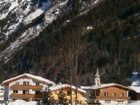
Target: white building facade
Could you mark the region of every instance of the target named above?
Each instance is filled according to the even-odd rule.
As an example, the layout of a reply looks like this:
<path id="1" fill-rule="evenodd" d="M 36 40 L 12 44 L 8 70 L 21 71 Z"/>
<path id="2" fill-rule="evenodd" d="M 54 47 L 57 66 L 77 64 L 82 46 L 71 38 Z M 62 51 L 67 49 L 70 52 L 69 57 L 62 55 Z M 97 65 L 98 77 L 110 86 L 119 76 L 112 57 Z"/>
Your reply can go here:
<path id="1" fill-rule="evenodd" d="M 5 91 L 4 87 L 0 85 L 0 102 L 3 102 L 4 100 L 4 95 Z"/>
<path id="2" fill-rule="evenodd" d="M 55 83 L 47 79 L 37 76 L 36 76 L 29 74 L 25 73 L 27 74 L 23 74 L 12 78 L 5 81 L 4 80 L 2 84 L 5 86 L 5 92 L 4 99 L 8 101 L 9 100 L 23 99 L 24 100 L 39 100 L 43 97 L 41 93 L 42 90 L 46 88 L 50 85 L 54 85 Z"/>

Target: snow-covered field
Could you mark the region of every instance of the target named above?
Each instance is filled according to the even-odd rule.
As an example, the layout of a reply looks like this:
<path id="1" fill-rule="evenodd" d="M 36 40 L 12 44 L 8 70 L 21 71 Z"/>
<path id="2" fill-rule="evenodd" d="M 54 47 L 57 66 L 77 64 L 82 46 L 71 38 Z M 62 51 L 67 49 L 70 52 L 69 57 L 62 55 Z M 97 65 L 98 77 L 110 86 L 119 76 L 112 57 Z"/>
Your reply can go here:
<path id="1" fill-rule="evenodd" d="M 129 105 L 140 105 L 140 101 L 136 101 L 134 102 L 127 104 Z"/>
<path id="2" fill-rule="evenodd" d="M 31 101 L 27 102 L 23 100 L 17 100 L 13 102 L 9 102 L 9 104 L 8 105 L 37 105 L 37 102 L 35 101 Z M 127 104 L 129 105 L 140 105 L 140 101 L 136 101 L 134 102 Z M 1 105 L 6 105 L 8 104 L 0 104 Z"/>
<path id="3" fill-rule="evenodd" d="M 13 102 L 9 102 L 9 104 L 8 105 L 37 105 L 37 103 L 38 102 L 34 101 L 27 102 L 23 100 L 17 100 Z M 8 104 L 0 104 L 1 105 L 6 105 Z"/>

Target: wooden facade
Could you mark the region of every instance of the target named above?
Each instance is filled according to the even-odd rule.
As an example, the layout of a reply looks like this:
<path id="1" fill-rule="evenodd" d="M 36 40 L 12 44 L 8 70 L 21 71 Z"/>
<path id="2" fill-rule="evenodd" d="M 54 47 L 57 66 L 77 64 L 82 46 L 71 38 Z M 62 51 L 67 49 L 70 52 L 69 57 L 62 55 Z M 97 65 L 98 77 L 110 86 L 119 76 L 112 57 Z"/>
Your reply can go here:
<path id="1" fill-rule="evenodd" d="M 89 93 L 88 99 L 88 103 L 90 104 L 94 104 L 93 105 L 97 103 L 99 104 L 100 103 L 102 105 L 126 105 L 130 99 L 131 97 L 130 98 L 129 93 L 130 89 L 124 86 L 117 84 L 113 84 L 114 83 L 110 84 L 105 84 L 98 86 L 93 87 L 95 86 L 93 86 L 88 93 Z"/>
<path id="2" fill-rule="evenodd" d="M 43 98 L 43 95 L 40 91 L 42 90 L 43 86 L 39 85 L 35 86 L 29 85 L 12 85 L 10 88 L 10 90 L 14 91 L 12 92 L 14 93 L 10 95 L 10 98 L 15 100 L 16 99 L 31 100 L 39 100 Z M 39 92 L 34 94 L 29 93 L 29 90 L 34 90 L 32 91 Z M 23 94 L 19 94 L 18 92 L 19 90 L 23 92 Z"/>
<path id="3" fill-rule="evenodd" d="M 128 95 L 128 89 L 125 89 L 121 87 L 115 86 L 110 86 L 112 87 L 107 87 L 95 90 L 94 90 L 92 94 L 95 99 L 101 99 L 105 100 L 103 99 L 110 100 L 119 100 L 117 99 L 124 100 L 129 100 L 130 98 Z"/>
<path id="4" fill-rule="evenodd" d="M 38 85 L 39 86 L 27 85 L 13 85 L 9 88 L 12 90 L 27 90 L 32 89 L 33 90 L 40 91 L 43 87 L 44 86 Z"/>
<path id="5" fill-rule="evenodd" d="M 39 100 L 43 98 L 43 94 L 39 93 L 41 94 L 18 94 L 14 93 L 10 95 L 10 98 L 16 100 L 16 99 L 29 100 Z"/>

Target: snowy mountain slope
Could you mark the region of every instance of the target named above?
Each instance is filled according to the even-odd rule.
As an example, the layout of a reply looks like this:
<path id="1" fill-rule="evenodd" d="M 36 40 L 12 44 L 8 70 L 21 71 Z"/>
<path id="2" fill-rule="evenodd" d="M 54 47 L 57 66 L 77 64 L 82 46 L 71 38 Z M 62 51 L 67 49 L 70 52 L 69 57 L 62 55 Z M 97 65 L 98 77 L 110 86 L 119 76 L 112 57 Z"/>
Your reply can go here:
<path id="1" fill-rule="evenodd" d="M 3 58 L 6 62 L 11 57 L 14 52 L 18 50 L 18 48 L 23 48 L 21 47 L 32 39 L 39 35 L 40 32 L 45 28 L 61 14 L 62 14 L 62 10 L 65 8 L 66 10 L 66 5 L 68 1 L 69 0 L 65 0 L 62 2 L 57 3 L 57 4 L 52 1 L 54 0 L 47 0 L 40 3 L 34 4 L 29 0 L 20 0 L 22 1 L 16 0 L 9 0 L 1 2 L 0 1 L 0 5 L 4 7 L 2 8 L 1 9 L 2 13 L 0 17 L 1 21 L 7 23 L 1 26 L 0 25 L 1 32 L 0 30 L 1 36 L 5 38 L 2 38 L 1 43 L 5 43 L 3 42 L 8 40 L 9 36 L 14 36 L 14 35 L 18 29 L 20 29 L 23 31 L 18 35 L 13 42 L 9 43 L 9 45 L 5 50 L 0 53 L 0 57 L 1 61 Z M 4 12 L 3 8 L 7 6 L 11 1 L 11 6 L 6 10 L 4 10 L 8 12 Z M 7 18 L 11 16 L 14 15 L 14 20 L 12 19 Z M 38 22 L 38 18 L 41 18 L 41 21 Z M 36 25 L 31 25 L 30 27 L 30 24 L 34 24 Z M 25 30 L 23 29 L 24 27 L 26 27 Z M 36 21 L 37 19 L 37 23 Z"/>
<path id="2" fill-rule="evenodd" d="M 6 0 L 8 1 L 4 1 L 0 3 L 1 10 L 0 8 L 1 13 L 0 20 L 5 23 L 4 25 L 0 26 L 1 30 L 1 34 L 7 36 L 11 35 L 14 32 L 20 27 L 25 26 L 29 24 L 38 17 L 40 16 L 52 6 L 53 1 L 51 0 L 47 0 L 40 3 L 40 6 L 39 3 L 34 3 L 30 1 L 32 0 Z M 6 41 L 8 37 L 5 37 Z M 9 18 L 10 17 L 12 18 Z"/>
<path id="3" fill-rule="evenodd" d="M 72 0 L 3 0 L 1 1 L 0 2 L 0 60 L 4 60 L 6 62 L 11 58 L 14 52 L 19 50 L 20 49 L 28 42 L 39 35 L 45 28 L 60 16 L 62 16 L 63 12 L 65 12 L 72 7 L 68 4 L 72 3 L 71 4 L 76 2 Z M 84 9 L 85 11 L 87 8 L 87 12 L 91 9 L 102 0 L 89 0 L 85 2 L 84 0 L 80 1 L 78 1 L 82 3 L 81 10 L 82 11 L 80 15 L 85 13 Z M 88 10 L 89 7 L 93 7 L 89 9 Z"/>

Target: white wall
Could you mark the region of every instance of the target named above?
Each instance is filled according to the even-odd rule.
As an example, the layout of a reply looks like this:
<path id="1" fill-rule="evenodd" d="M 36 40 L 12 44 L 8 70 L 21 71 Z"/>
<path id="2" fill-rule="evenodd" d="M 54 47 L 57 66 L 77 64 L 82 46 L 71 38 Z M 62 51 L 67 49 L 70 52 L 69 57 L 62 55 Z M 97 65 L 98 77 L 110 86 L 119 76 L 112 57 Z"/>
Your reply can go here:
<path id="1" fill-rule="evenodd" d="M 113 101 L 112 99 L 110 103 L 106 103 L 106 101 L 104 100 L 99 100 L 99 102 L 103 105 L 128 105 L 128 101 L 123 101 L 122 103 L 118 103 L 118 101 L 122 101 L 123 100 L 119 100 Z"/>
<path id="2" fill-rule="evenodd" d="M 5 98 L 6 99 L 10 100 L 8 99 L 10 99 L 10 95 L 13 94 L 13 90 L 10 90 L 9 86 L 10 88 L 11 86 L 16 84 L 17 81 L 19 84 L 19 85 L 23 85 L 24 80 L 25 81 L 30 83 L 28 84 L 34 86 L 36 85 L 36 83 L 33 79 L 25 78 L 24 79 L 20 79 L 10 83 L 8 88 L 7 86 L 5 90 L 6 91 Z M 29 90 L 29 94 L 35 94 L 35 91 L 31 89 Z M 18 94 L 23 94 L 23 90 L 18 90 Z M 44 87 L 46 87 L 46 85 L 42 83 L 38 84 L 41 85 Z"/>
<path id="3" fill-rule="evenodd" d="M 0 90 L 0 101 L 3 101 L 4 99 L 4 94 L 5 90 L 1 89 L 3 90 Z"/>

